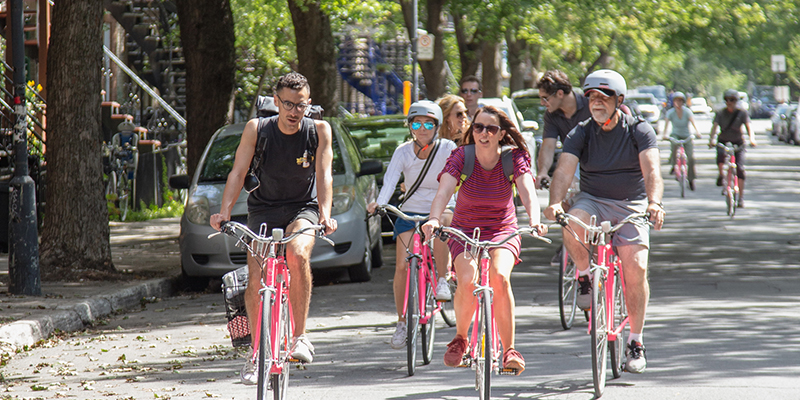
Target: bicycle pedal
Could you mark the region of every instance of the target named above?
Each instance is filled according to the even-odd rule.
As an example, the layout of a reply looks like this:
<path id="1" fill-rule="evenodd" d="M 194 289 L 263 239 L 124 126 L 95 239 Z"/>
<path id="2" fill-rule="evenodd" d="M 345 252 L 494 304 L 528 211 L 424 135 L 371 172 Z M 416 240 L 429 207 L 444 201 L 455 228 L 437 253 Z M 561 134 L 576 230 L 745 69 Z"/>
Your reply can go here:
<path id="1" fill-rule="evenodd" d="M 511 375 L 515 376 L 521 374 L 519 373 L 523 372 L 515 368 L 500 368 L 499 371 L 499 375 Z"/>
<path id="2" fill-rule="evenodd" d="M 293 357 L 290 357 L 286 360 L 290 363 L 301 364 L 305 364 L 305 362 L 300 360 Z"/>

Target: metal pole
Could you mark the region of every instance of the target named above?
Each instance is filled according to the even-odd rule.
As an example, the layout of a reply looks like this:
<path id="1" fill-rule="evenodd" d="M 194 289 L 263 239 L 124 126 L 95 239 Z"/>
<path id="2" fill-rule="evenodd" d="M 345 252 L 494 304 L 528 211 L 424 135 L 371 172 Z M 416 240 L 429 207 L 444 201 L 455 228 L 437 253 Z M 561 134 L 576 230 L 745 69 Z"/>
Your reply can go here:
<path id="1" fill-rule="evenodd" d="M 419 95 L 419 84 L 417 64 L 418 46 L 418 0 L 413 0 L 412 3 L 412 35 L 411 39 L 412 55 L 412 96 L 411 101 L 412 103 L 418 101 Z"/>
<path id="2" fill-rule="evenodd" d="M 9 222 L 10 226 L 9 267 L 10 280 L 8 293 L 25 295 L 42 296 L 39 265 L 38 232 L 35 199 L 35 184 L 29 175 L 27 145 L 27 117 L 25 101 L 25 93 L 26 89 L 23 20 L 23 0 L 11 0 L 12 52 L 14 91 L 14 105 L 15 123 L 13 132 L 15 160 L 14 175 L 9 184 Z"/>

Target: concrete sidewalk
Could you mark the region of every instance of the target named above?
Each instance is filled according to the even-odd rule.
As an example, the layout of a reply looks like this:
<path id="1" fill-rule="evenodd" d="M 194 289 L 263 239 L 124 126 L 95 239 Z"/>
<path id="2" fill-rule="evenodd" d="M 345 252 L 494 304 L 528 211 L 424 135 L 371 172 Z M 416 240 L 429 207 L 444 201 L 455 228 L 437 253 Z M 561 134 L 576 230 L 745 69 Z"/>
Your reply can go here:
<path id="1" fill-rule="evenodd" d="M 177 290 L 180 279 L 180 253 L 177 239 L 180 231 L 179 218 L 167 218 L 147 221 L 125 223 L 111 222 L 111 246 L 113 261 L 117 269 L 130 274 L 130 279 L 115 281 L 42 282 L 42 297 L 12 295 L 8 293 L 8 254 L 0 254 L 0 307 L 0 353 L 12 352 L 25 346 L 30 346 L 58 331 L 69 332 L 79 330 L 114 313 L 136 307 L 140 307 L 151 299 L 171 296 Z"/>

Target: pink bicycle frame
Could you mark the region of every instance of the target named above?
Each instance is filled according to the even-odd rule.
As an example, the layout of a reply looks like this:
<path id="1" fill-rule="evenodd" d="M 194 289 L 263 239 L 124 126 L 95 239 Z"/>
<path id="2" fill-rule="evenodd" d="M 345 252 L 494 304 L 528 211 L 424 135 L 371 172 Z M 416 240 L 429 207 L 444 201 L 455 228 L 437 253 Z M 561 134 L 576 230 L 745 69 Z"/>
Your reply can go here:
<path id="1" fill-rule="evenodd" d="M 623 272 L 619 258 L 615 253 L 611 244 L 596 245 L 597 256 L 601 263 L 599 267 L 606 269 L 607 273 L 604 283 L 606 285 L 605 296 L 605 303 L 608 329 L 607 333 L 608 337 L 608 341 L 615 341 L 618 335 L 620 335 L 625 326 L 629 323 L 629 317 L 625 317 L 618 326 L 613 326 L 615 314 L 615 298 L 616 294 L 613 289 L 615 285 L 615 280 L 619 278 L 623 291 L 623 298 L 625 295 L 625 288 Z M 589 326 L 588 333 L 591 334 L 591 320 Z M 619 277 L 615 276 L 617 271 L 619 272 Z"/>
<path id="2" fill-rule="evenodd" d="M 680 181 L 683 177 L 682 174 L 686 173 L 688 174 L 687 156 L 683 145 L 679 145 L 676 151 L 675 166 L 675 175 L 676 179 Z M 685 166 L 687 167 L 685 173 L 683 167 Z"/>
<path id="3" fill-rule="evenodd" d="M 476 360 L 483 355 L 479 353 L 481 347 L 478 341 L 478 334 L 480 327 L 480 297 L 478 295 L 474 310 L 469 353 L 472 360 Z M 483 362 L 489 362 L 496 363 L 500 356 L 499 339 L 497 332 L 497 327 L 495 318 L 494 305 L 493 301 L 489 301 L 492 324 L 491 340 L 492 346 L 492 360 L 486 360 Z M 483 296 L 491 296 L 489 285 L 489 259 L 482 256 L 479 263 L 480 269 L 479 287 L 475 290 L 480 290 Z M 496 366 L 492 365 L 493 370 Z"/>
<path id="4" fill-rule="evenodd" d="M 730 154 L 729 157 L 728 169 L 727 174 L 728 184 L 735 193 L 739 193 L 738 176 L 733 169 L 737 167 L 735 154 Z"/>
<path id="5" fill-rule="evenodd" d="M 269 257 L 266 261 L 266 266 L 264 270 L 262 286 L 262 290 L 272 291 L 271 297 L 275 300 L 268 306 L 272 307 L 270 326 L 270 331 L 274 333 L 269 339 L 272 357 L 272 365 L 270 371 L 271 374 L 277 374 L 281 373 L 284 366 L 282 362 L 278 362 L 280 358 L 280 327 L 282 307 L 281 297 L 289 295 L 288 287 L 289 283 L 289 277 L 288 268 L 282 255 L 275 257 Z M 256 326 L 256 334 L 255 338 L 260 338 L 261 319 L 263 314 L 264 301 L 261 301 L 259 305 L 258 322 Z M 291 303 L 289 303 L 288 311 L 290 316 L 290 322 L 289 333 L 293 332 L 294 321 L 291 309 Z M 259 340 L 255 340 L 252 359 L 255 359 L 259 350 Z M 289 348 L 290 333 L 286 338 L 286 348 Z M 281 276 L 281 282 L 278 284 L 277 276 Z"/>
<path id="6" fill-rule="evenodd" d="M 420 317 L 419 324 L 426 324 L 431 319 L 441 310 L 441 306 L 437 302 L 437 307 L 431 315 L 426 315 L 425 308 L 426 299 L 424 295 L 426 287 L 430 282 L 434 297 L 436 288 L 433 272 L 433 265 L 428 261 L 432 259 L 431 250 L 429 246 L 423 246 L 419 232 L 414 232 L 411 241 L 411 254 L 407 259 L 409 260 L 414 257 L 418 258 L 419 267 L 417 283 L 418 285 L 418 308 Z M 412 273 L 409 262 L 408 264 L 404 299 L 403 306 L 403 315 L 407 315 L 408 311 L 407 307 L 409 294 L 410 274 Z"/>

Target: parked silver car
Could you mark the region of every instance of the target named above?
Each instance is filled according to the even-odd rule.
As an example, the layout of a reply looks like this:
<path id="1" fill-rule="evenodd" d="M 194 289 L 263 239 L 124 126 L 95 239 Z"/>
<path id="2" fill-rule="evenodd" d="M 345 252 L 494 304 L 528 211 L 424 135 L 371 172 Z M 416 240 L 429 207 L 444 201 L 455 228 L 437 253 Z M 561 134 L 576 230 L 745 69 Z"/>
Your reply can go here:
<path id="1" fill-rule="evenodd" d="M 366 221 L 366 205 L 376 199 L 378 191 L 374 175 L 382 171 L 382 163 L 377 160 L 364 160 L 357 146 L 347 130 L 338 119 L 327 119 L 332 128 L 333 150 L 333 194 L 332 217 L 338 221 L 338 230 L 328 237 L 337 244 L 332 247 L 323 241 L 316 242 L 311 259 L 312 270 L 327 268 L 347 268 L 352 282 L 368 281 L 371 277 L 371 269 L 380 266 L 382 259 L 382 244 L 379 219 L 373 218 Z M 210 140 L 191 180 L 185 175 L 170 177 L 170 186 L 188 189 L 188 198 L 181 221 L 181 231 L 179 239 L 183 275 L 191 287 L 199 289 L 206 287 L 210 277 L 220 277 L 225 273 L 246 264 L 246 253 L 240 248 L 235 246 L 235 241 L 224 235 L 217 235 L 209 240 L 208 235 L 216 231 L 209 225 L 209 216 L 219 212 L 225 183 L 233 164 L 235 155 L 245 123 L 226 126 L 218 130 Z M 234 206 L 231 219 L 244 224 L 247 220 L 247 192 L 243 190 Z"/>

